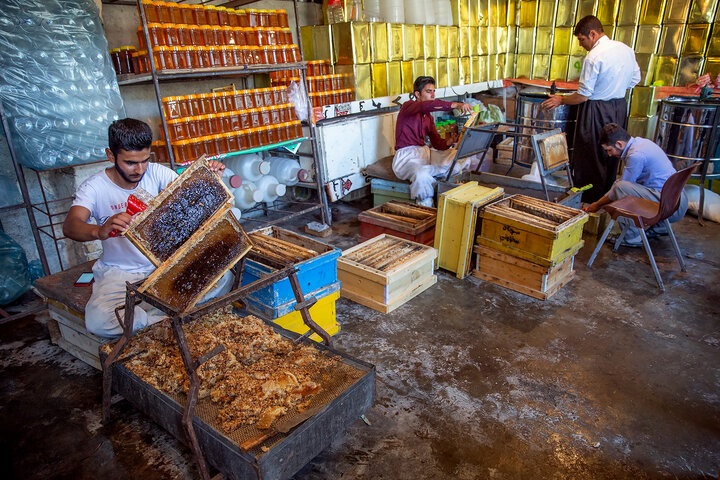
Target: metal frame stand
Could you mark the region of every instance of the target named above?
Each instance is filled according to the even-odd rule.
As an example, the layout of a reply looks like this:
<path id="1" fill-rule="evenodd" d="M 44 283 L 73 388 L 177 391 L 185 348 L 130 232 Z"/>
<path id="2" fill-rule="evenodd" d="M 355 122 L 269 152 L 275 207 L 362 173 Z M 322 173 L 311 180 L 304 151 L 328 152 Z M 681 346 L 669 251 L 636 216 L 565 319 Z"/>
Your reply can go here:
<path id="1" fill-rule="evenodd" d="M 570 188 L 574 188 L 569 162 L 569 155 L 567 156 L 565 161 L 547 170 L 545 168 L 544 161 L 539 146 L 539 142 L 550 136 L 562 133 L 560 129 L 557 128 L 550 131 L 533 135 L 531 136 L 531 140 L 535 154 L 542 186 L 546 196 L 546 200 L 550 202 L 550 199 L 545 180 L 545 175 L 550 174 L 565 168 Z"/>
<path id="2" fill-rule="evenodd" d="M 331 336 L 311 319 L 309 308 L 317 302 L 313 296 L 305 300 L 297 275 L 297 268 L 292 265 L 283 265 L 253 252 L 247 255 L 279 270 L 241 288 L 236 288 L 228 294 L 201 306 L 180 312 L 156 297 L 139 291 L 140 282 L 135 284 L 127 283 L 126 304 L 116 309 L 115 314 L 123 330 L 123 334 L 102 364 L 103 376 L 103 422 L 107 423 L 110 419 L 110 410 L 112 391 L 112 368 L 114 363 L 118 361 L 121 353 L 128 344 L 133 333 L 134 317 L 134 308 L 137 303 L 144 301 L 169 315 L 172 328 L 190 384 L 182 419 L 193 455 L 203 480 L 210 480 L 209 468 L 198 441 L 193 424 L 200 385 L 200 381 L 197 371 L 200 366 L 224 350 L 225 346 L 219 345 L 195 360 L 192 355 L 182 326 L 195 320 L 217 309 L 246 298 L 249 294 L 285 278 L 289 278 L 297 303 L 294 309 L 300 311 L 303 321 L 310 329 L 307 334 L 297 338 L 296 343 L 313 333 L 317 333 L 328 347 L 333 348 Z M 236 266 L 234 287 L 238 286 L 244 267 L 245 256 Z M 122 320 L 119 313 L 123 308 L 124 314 Z"/>

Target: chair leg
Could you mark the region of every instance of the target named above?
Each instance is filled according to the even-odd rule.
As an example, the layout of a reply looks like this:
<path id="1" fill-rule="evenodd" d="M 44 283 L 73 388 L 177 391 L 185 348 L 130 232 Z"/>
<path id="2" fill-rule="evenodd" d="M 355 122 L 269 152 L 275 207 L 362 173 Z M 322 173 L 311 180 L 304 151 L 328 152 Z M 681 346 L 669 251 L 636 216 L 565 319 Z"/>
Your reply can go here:
<path id="1" fill-rule="evenodd" d="M 626 225 L 622 228 L 621 232 L 615 241 L 613 249 L 613 251 L 617 251 L 621 245 L 624 238 L 630 225 Z"/>
<path id="2" fill-rule="evenodd" d="M 646 235 L 644 229 L 640 229 L 642 241 L 646 252 L 650 261 L 655 277 L 660 289 L 664 292 L 665 288 L 663 283 L 657 266 L 651 249 Z"/>
<path id="3" fill-rule="evenodd" d="M 602 247 L 608 236 L 613 227 L 615 220 L 611 219 L 596 246 L 596 247 L 587 264 L 588 267 L 591 267 L 599 251 Z"/>
<path id="4" fill-rule="evenodd" d="M 671 239 L 673 247 L 681 267 L 681 271 L 686 272 L 686 267 L 680 249 L 673 231 L 670 225 L 670 222 L 665 218 L 665 224 L 668 234 Z"/>

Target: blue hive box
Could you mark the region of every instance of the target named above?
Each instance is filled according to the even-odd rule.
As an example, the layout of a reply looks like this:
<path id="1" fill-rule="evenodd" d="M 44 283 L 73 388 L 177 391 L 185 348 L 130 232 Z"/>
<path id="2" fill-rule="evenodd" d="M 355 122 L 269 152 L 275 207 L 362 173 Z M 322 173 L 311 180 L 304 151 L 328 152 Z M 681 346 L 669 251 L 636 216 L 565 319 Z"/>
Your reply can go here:
<path id="1" fill-rule="evenodd" d="M 272 236 L 279 239 L 317 252 L 317 256 L 300 262 L 295 265 L 298 269 L 297 275 L 303 294 L 307 298 L 314 295 L 318 299 L 339 291 L 341 286 L 337 274 L 337 260 L 341 255 L 341 250 L 333 246 L 305 236 L 273 226 L 251 232 L 251 234 L 259 233 Z M 286 278 L 253 293 L 247 299 L 246 310 L 267 320 L 274 320 L 293 311 L 296 301 L 289 279 Z M 250 259 L 246 259 L 241 285 L 247 285 L 275 271 L 273 268 Z"/>

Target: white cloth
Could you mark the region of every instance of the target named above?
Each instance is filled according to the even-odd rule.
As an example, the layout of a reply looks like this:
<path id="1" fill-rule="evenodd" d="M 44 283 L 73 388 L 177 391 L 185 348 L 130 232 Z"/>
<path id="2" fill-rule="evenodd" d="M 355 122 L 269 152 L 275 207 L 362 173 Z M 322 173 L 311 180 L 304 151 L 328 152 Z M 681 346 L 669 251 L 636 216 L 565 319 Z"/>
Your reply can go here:
<path id="1" fill-rule="evenodd" d="M 92 293 L 85 310 L 85 324 L 88 331 L 96 335 L 104 337 L 117 337 L 123 333 L 115 315 L 115 308 L 125 303 L 126 295 L 126 282 L 134 283 L 140 281 L 148 275 L 142 272 L 129 272 L 96 262 L 93 267 L 94 281 L 92 287 Z M 133 330 L 138 331 L 167 317 L 162 311 L 145 303 L 141 303 L 135 306 Z M 216 286 L 204 297 L 200 303 L 204 303 L 214 298 L 227 294 L 231 289 L 234 277 L 229 271 L 218 282 Z M 124 320 L 124 310 L 120 310 L 120 315 Z"/>
<path id="2" fill-rule="evenodd" d="M 579 81 L 578 93 L 592 100 L 608 100 L 625 97 L 626 91 L 638 84 L 641 78 L 640 70 L 636 60 L 634 51 L 622 42 L 612 40 L 603 35 L 595 44 L 585 57 Z"/>
<path id="3" fill-rule="evenodd" d="M 84 207 L 90 211 L 90 217 L 94 219 L 98 225 L 104 224 L 110 216 L 126 211 L 127 205 L 127 197 L 136 190 L 127 190 L 120 187 L 113 182 L 104 170 L 89 178 L 81 184 L 76 193 L 72 205 Z M 127 272 L 149 274 L 154 268 L 148 259 L 124 237 L 118 236 L 102 241 L 103 253 L 97 263 L 107 267 L 114 267 Z M 168 168 L 155 163 L 149 163 L 148 168 L 138 186 L 154 196 L 158 195 L 169 183 L 177 177 L 176 173 Z"/>
<path id="4" fill-rule="evenodd" d="M 456 153 L 456 149 L 452 148 L 442 151 L 436 150 L 426 146 L 408 146 L 397 150 L 394 156 L 392 166 L 393 171 L 398 178 L 411 181 L 411 190 L 410 195 L 412 199 L 423 200 L 434 196 L 434 185 L 436 181 L 434 177 L 446 174 L 449 167 Z M 462 166 L 459 161 L 456 165 L 454 173 L 462 172 Z M 464 159 L 464 165 L 471 164 Z"/>

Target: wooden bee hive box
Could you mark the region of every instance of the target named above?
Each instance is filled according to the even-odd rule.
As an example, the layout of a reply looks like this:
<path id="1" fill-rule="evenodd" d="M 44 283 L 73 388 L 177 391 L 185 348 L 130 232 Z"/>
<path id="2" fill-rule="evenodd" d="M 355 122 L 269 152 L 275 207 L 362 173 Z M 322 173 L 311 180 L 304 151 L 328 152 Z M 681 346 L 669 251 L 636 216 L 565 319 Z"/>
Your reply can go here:
<path id="1" fill-rule="evenodd" d="M 157 268 L 172 256 L 196 231 L 213 217 L 220 218 L 232 205 L 233 195 L 216 174 L 209 169 L 206 160 L 202 159 L 195 162 L 150 202 L 147 209 L 137 215 L 125 235 Z"/>
<path id="2" fill-rule="evenodd" d="M 361 223 L 360 241 L 363 242 L 378 235 L 385 233 L 427 245 L 432 245 L 434 241 L 435 226 L 437 215 L 437 209 L 399 201 L 390 201 L 384 204 L 360 213 L 357 217 Z"/>
<path id="3" fill-rule="evenodd" d="M 588 215 L 580 210 L 522 195 L 514 195 L 484 208 L 482 215 L 483 220 L 480 234 L 477 238 L 477 244 L 518 257 L 543 266 L 553 266 L 572 255 L 583 245 L 582 235 L 583 225 L 588 221 Z"/>
<path id="4" fill-rule="evenodd" d="M 183 312 L 194 306 L 235 263 L 251 249 L 252 245 L 250 240 L 231 211 L 227 210 L 222 216 L 214 219 L 195 232 L 185 244 L 147 278 L 138 291 L 154 295 L 178 311 Z"/>
<path id="5" fill-rule="evenodd" d="M 338 260 L 338 276 L 342 283 L 341 296 L 383 313 L 388 313 L 397 308 L 435 284 L 437 280 L 434 270 L 434 261 L 438 252 L 431 247 L 389 235 L 383 234 L 347 250 L 343 254 Z"/>

